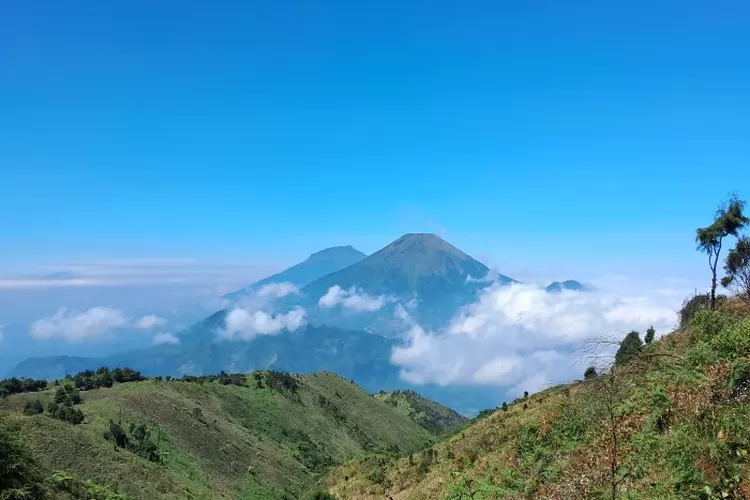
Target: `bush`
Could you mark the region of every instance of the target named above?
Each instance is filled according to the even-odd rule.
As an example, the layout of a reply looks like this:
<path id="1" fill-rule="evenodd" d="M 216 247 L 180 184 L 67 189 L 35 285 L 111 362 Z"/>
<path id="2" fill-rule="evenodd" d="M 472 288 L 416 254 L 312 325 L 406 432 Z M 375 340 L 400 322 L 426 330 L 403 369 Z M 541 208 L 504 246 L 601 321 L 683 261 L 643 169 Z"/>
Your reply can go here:
<path id="1" fill-rule="evenodd" d="M 63 421 L 66 421 L 75 425 L 82 423 L 84 419 L 84 415 L 80 409 L 75 408 L 68 404 L 60 404 L 53 402 L 48 405 L 48 413 L 50 417 Z"/>
<path id="2" fill-rule="evenodd" d="M 65 386 L 56 390 L 54 400 L 56 403 L 61 404 L 74 405 L 79 404 L 82 402 L 79 391 L 70 385 L 65 385 Z"/>
<path id="3" fill-rule="evenodd" d="M 729 383 L 730 388 L 734 397 L 738 397 L 750 393 L 750 363 L 745 361 L 742 362 L 737 362 L 733 364 Z"/>
<path id="4" fill-rule="evenodd" d="M 595 367 L 591 366 L 585 370 L 584 375 L 584 379 L 587 379 L 585 380 L 596 378 L 598 374 L 597 373 Z"/>
<path id="5" fill-rule="evenodd" d="M 726 359 L 735 359 L 750 354 L 750 317 L 727 326 L 718 332 L 709 342 L 716 352 Z"/>
<path id="6" fill-rule="evenodd" d="M 335 496 L 327 492 L 321 491 L 317 491 L 309 498 L 312 500 L 336 500 Z"/>
<path id="7" fill-rule="evenodd" d="M 44 410 L 43 406 L 40 400 L 38 398 L 34 401 L 28 401 L 25 405 L 23 412 L 24 414 L 29 416 L 33 415 L 42 414 Z"/>
<path id="8" fill-rule="evenodd" d="M 638 355 L 640 352 L 643 344 L 640 338 L 639 333 L 634 330 L 627 334 L 621 343 L 615 355 L 615 364 L 623 364 L 628 362 Z"/>

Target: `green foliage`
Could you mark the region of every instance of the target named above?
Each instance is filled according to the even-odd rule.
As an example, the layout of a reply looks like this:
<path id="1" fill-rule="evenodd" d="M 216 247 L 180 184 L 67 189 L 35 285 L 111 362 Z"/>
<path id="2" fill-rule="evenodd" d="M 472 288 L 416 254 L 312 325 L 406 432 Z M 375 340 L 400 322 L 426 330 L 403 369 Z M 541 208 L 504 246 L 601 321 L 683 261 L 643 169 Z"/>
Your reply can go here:
<path id="1" fill-rule="evenodd" d="M 0 394 L 3 397 L 7 397 L 8 395 L 21 393 L 34 392 L 45 390 L 48 384 L 46 380 L 38 380 L 27 378 L 17 378 L 14 377 L 6 379 L 0 380 Z"/>
<path id="2" fill-rule="evenodd" d="M 649 344 L 654 341 L 655 335 L 655 330 L 653 326 L 651 326 L 647 329 L 646 334 L 644 339 L 645 343 L 645 344 Z"/>
<path id="3" fill-rule="evenodd" d="M 508 406 L 506 402 L 503 402 L 501 406 L 501 408 L 503 411 L 507 411 L 508 410 Z"/>
<path id="4" fill-rule="evenodd" d="M 584 379 L 588 380 L 591 379 L 596 378 L 598 374 L 594 366 L 590 366 L 585 370 L 584 375 Z"/>
<path id="5" fill-rule="evenodd" d="M 1 415 L 0 418 L 0 500 L 19 500 L 23 499 L 40 500 L 48 497 L 43 487 L 41 475 L 38 466 L 33 459 L 30 452 L 17 436 L 15 431 Z"/>
<path id="6" fill-rule="evenodd" d="M 125 432 L 122 426 L 118 423 L 110 420 L 107 429 L 104 433 L 105 439 L 112 441 L 115 446 L 129 451 L 152 462 L 159 462 L 161 461 L 156 444 L 150 439 L 150 431 L 145 424 L 138 424 L 130 423 L 129 428 L 129 434 Z"/>
<path id="7" fill-rule="evenodd" d="M 721 281 L 721 285 L 732 290 L 737 294 L 737 296 L 750 305 L 750 237 L 744 236 L 738 239 L 735 247 L 729 252 L 725 261 L 724 270 L 726 274 Z"/>
<path id="8" fill-rule="evenodd" d="M 120 383 L 135 382 L 145 380 L 145 376 L 144 378 L 139 371 L 133 370 L 129 368 L 115 368 L 111 371 L 111 375 L 114 382 Z M 169 376 L 168 379 L 172 379 Z"/>
<path id="9" fill-rule="evenodd" d="M 729 382 L 729 388 L 731 389 L 733 397 L 740 397 L 750 393 L 750 362 L 746 361 L 738 361 L 733 363 Z"/>
<path id="10" fill-rule="evenodd" d="M 321 491 L 317 491 L 310 496 L 310 500 L 336 500 L 336 498 L 333 494 L 326 492 Z"/>
<path id="11" fill-rule="evenodd" d="M 713 222 L 708 226 L 696 229 L 696 245 L 698 250 L 709 255 L 709 266 L 712 274 L 710 308 L 715 310 L 715 291 L 717 284 L 717 266 L 723 243 L 723 239 L 729 236 L 738 236 L 739 231 L 747 225 L 750 221 L 743 213 L 745 202 L 732 195 L 717 211 Z"/>
<path id="12" fill-rule="evenodd" d="M 632 331 L 627 334 L 621 343 L 615 355 L 615 363 L 619 365 L 625 364 L 635 358 L 640 353 L 643 344 L 640 338 L 639 333 L 635 331 Z"/>
<path id="13" fill-rule="evenodd" d="M 76 425 L 82 423 L 84 419 L 84 413 L 79 409 L 74 407 L 67 403 L 61 404 L 54 402 L 48 404 L 47 412 L 50 417 Z"/>
<path id="14" fill-rule="evenodd" d="M 527 392 L 529 391 L 524 391 L 523 396 L 524 399 L 528 398 L 529 393 Z"/>
<path id="15" fill-rule="evenodd" d="M 24 407 L 23 413 L 28 416 L 40 414 L 44 413 L 44 408 L 42 402 L 38 398 L 32 401 L 27 401 Z"/>
<path id="16" fill-rule="evenodd" d="M 56 389 L 54 398 L 54 402 L 59 404 L 74 405 L 80 404 L 82 401 L 79 391 L 71 385 L 67 384 L 60 388 Z"/>
<path id="17" fill-rule="evenodd" d="M 394 408 L 399 412 L 405 415 L 433 435 L 438 435 L 453 430 L 469 420 L 453 410 L 427 399 L 412 390 L 399 390 L 391 392 L 380 392 L 374 397 Z"/>

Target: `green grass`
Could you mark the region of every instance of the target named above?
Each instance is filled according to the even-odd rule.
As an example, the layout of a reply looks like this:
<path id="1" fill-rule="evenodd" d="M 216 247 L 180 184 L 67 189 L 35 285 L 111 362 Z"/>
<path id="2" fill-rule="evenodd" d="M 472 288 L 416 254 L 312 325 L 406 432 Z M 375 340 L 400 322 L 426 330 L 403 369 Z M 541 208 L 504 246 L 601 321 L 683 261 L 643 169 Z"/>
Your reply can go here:
<path id="1" fill-rule="evenodd" d="M 644 348 L 636 360 L 598 378 L 545 390 L 476 421 L 424 451 L 406 457 L 368 456 L 355 458 L 329 473 L 317 485 L 335 494 L 338 499 L 373 499 L 391 496 L 400 500 L 528 498 L 553 499 L 731 499 L 750 498 L 750 314 L 730 302 L 717 312 L 701 311 L 690 325 Z"/>
<path id="2" fill-rule="evenodd" d="M 197 499 L 232 498 L 265 499 L 300 498 L 319 475 L 334 466 L 368 451 L 384 450 L 410 452 L 428 445 L 432 438 L 425 430 L 349 381 L 330 373 L 293 377 L 297 390 L 259 388 L 254 377 L 247 377 L 248 387 L 212 383 L 154 380 L 128 383 L 82 392 L 84 423 L 76 426 L 43 415 L 23 416 L 22 409 L 27 400 L 39 397 L 45 404 L 52 400 L 54 391 L 14 395 L 0 402 L 0 410 L 49 478 L 54 470 L 63 470 L 83 480 L 88 479 L 122 493 L 131 499 Z M 158 448 L 162 463 L 151 462 L 124 448 L 117 448 L 103 436 L 110 420 L 121 421 L 124 429 L 131 424 L 145 424 Z"/>
<path id="3" fill-rule="evenodd" d="M 406 416 L 432 434 L 437 436 L 451 431 L 468 422 L 468 419 L 451 409 L 425 398 L 413 391 L 407 390 L 399 390 L 397 391 L 376 393 L 375 397 L 396 409 L 396 411 Z"/>

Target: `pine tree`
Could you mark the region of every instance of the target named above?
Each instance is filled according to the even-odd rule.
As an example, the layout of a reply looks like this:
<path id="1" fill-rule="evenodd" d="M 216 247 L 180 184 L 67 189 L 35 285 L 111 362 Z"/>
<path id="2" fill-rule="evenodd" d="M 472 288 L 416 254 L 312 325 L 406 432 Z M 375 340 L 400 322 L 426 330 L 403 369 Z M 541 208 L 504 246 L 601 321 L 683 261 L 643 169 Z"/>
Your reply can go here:
<path id="1" fill-rule="evenodd" d="M 655 335 L 655 330 L 653 326 L 651 326 L 647 329 L 646 334 L 644 339 L 646 344 L 650 344 L 654 339 Z"/>
<path id="2" fill-rule="evenodd" d="M 622 364 L 626 363 L 638 355 L 641 350 L 643 344 L 637 331 L 632 331 L 627 334 L 621 343 L 619 348 L 615 356 L 615 364 Z"/>

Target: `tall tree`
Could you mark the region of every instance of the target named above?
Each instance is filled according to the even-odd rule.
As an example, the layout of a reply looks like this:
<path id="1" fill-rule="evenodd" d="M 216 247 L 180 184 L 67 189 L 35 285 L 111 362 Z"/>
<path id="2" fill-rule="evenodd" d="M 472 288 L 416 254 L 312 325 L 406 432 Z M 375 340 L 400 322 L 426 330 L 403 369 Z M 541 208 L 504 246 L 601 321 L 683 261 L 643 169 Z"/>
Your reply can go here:
<path id="1" fill-rule="evenodd" d="M 717 267 L 722 247 L 723 239 L 728 236 L 737 236 L 739 231 L 749 223 L 750 219 L 743 214 L 745 200 L 739 200 L 736 195 L 731 195 L 727 201 L 718 208 L 713 222 L 709 226 L 696 229 L 696 242 L 698 250 L 708 255 L 710 268 L 712 275 L 710 304 L 711 310 L 716 308 Z"/>
<path id="2" fill-rule="evenodd" d="M 635 357 L 641 350 L 643 344 L 637 331 L 632 331 L 627 334 L 621 343 L 615 355 L 615 364 L 620 365 L 626 363 Z"/>
<path id="3" fill-rule="evenodd" d="M 644 340 L 646 344 L 650 344 L 654 339 L 655 335 L 655 330 L 653 326 L 651 326 L 647 329 L 646 334 Z"/>
<path id="4" fill-rule="evenodd" d="M 735 247 L 729 252 L 725 261 L 724 269 L 726 274 L 721 281 L 722 286 L 733 291 L 744 301 L 750 306 L 750 237 L 744 236 L 738 239 Z"/>

